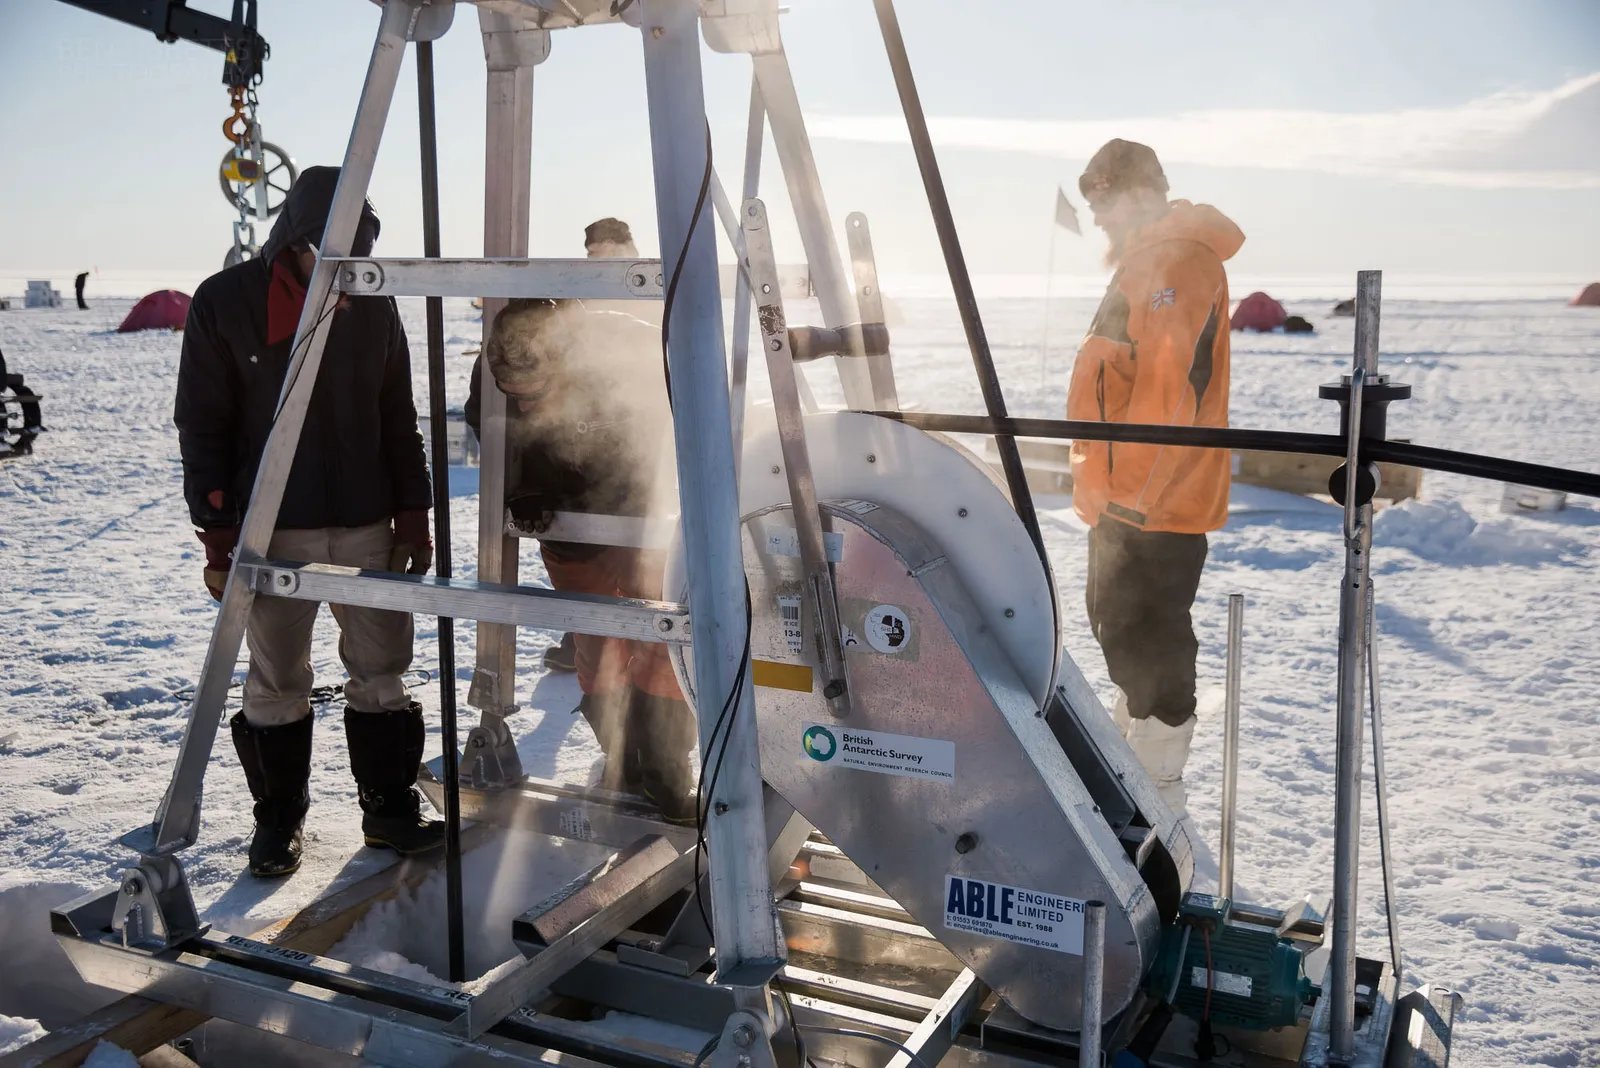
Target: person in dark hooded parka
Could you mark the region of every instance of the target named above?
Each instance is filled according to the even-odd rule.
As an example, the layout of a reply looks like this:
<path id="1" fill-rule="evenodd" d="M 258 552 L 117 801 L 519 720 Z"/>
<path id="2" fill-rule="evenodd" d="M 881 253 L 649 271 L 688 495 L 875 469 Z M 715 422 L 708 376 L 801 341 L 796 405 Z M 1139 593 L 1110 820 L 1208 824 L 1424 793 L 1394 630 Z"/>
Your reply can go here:
<path id="1" fill-rule="evenodd" d="M 432 565 L 428 515 L 432 494 L 412 393 L 409 349 L 396 307 L 390 298 L 342 298 L 335 307 L 323 359 L 283 496 L 268 557 L 421 574 Z M 206 552 L 205 585 L 220 601 L 242 521 L 292 357 L 291 349 L 340 172 L 336 167 L 310 167 L 299 176 L 259 256 L 210 276 L 195 292 L 185 327 L 175 404 L 187 504 Z M 246 636 L 250 655 L 241 711 L 230 719 L 231 733 L 253 797 L 256 826 L 249 852 L 250 871 L 259 876 L 289 875 L 300 863 L 312 744 L 310 649 L 317 602 L 259 596 L 252 609 Z M 414 784 L 423 752 L 424 720 L 402 679 L 412 661 L 413 621 L 409 614 L 334 604 L 331 609 L 341 629 L 340 654 L 348 675 L 344 722 L 366 844 L 414 854 L 442 844 L 444 824 L 423 817 Z M 351 254 L 369 255 L 380 228 L 370 203 L 364 204 Z"/>

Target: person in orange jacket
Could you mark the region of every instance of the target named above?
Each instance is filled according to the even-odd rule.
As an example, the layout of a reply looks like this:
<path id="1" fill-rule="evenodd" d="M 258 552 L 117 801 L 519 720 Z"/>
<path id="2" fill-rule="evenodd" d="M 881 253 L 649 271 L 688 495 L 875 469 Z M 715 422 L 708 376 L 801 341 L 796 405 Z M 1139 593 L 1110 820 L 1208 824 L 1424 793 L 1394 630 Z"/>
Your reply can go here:
<path id="1" fill-rule="evenodd" d="M 1196 641 L 1190 614 L 1207 553 L 1206 534 L 1225 524 L 1231 471 L 1228 451 L 1079 440 L 1071 448 L 1074 508 L 1089 529 L 1086 599 L 1089 619 L 1120 695 L 1113 715 L 1168 805 L 1181 815 L 1187 806 L 1182 776 L 1196 723 Z M 1245 240 L 1240 228 L 1215 208 L 1167 198 L 1169 185 L 1155 152 L 1145 145 L 1113 138 L 1091 158 L 1078 186 L 1110 244 L 1111 281 L 1074 364 L 1067 401 L 1068 419 L 1118 423 L 1226 426 L 1228 422 L 1230 309 L 1225 263 Z"/>

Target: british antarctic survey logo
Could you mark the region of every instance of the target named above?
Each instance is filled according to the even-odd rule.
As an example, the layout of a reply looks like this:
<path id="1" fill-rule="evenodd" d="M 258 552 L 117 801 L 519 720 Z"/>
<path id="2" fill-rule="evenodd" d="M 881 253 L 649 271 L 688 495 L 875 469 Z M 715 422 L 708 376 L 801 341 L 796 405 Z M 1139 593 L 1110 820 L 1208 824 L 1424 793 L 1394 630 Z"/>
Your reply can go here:
<path id="1" fill-rule="evenodd" d="M 808 756 L 817 761 L 828 761 L 837 753 L 837 742 L 832 733 L 823 726 L 815 725 L 808 728 L 803 735 L 803 747 Z"/>

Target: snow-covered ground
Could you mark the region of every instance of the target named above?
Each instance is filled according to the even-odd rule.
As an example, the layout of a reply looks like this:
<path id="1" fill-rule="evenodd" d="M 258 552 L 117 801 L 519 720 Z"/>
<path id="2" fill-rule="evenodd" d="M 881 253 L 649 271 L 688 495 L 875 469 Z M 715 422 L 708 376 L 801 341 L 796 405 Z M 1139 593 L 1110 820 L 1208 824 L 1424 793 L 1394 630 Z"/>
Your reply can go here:
<path id="1" fill-rule="evenodd" d="M 1375 560 L 1398 891 L 1408 980 L 1450 983 L 1466 998 L 1456 1063 L 1468 1066 L 1600 1064 L 1600 641 L 1600 506 L 1576 499 L 1564 513 L 1501 517 L 1499 485 L 1427 473 L 1422 499 L 1381 512 Z M 81 889 L 107 887 L 130 857 L 115 839 L 150 816 L 165 784 L 215 610 L 199 579 L 203 556 L 186 518 L 170 408 L 179 337 L 112 332 L 132 300 L 98 299 L 92 309 L 0 312 L 0 348 L 46 399 L 46 433 L 32 458 L 0 463 L 0 684 L 8 714 L 0 729 L 0 920 L 8 966 L 0 972 L 0 1043 L 83 1014 L 94 999 L 66 992 L 67 974 L 45 931 L 46 909 Z M 1247 595 L 1239 881 L 1252 898 L 1272 905 L 1330 891 L 1335 623 L 1341 553 L 1333 508 L 1249 490 L 1227 528 L 1215 536 L 1196 611 L 1207 694 L 1192 767 L 1192 805 L 1202 836 L 1214 841 L 1226 595 Z M 1391 413 L 1391 432 L 1430 444 L 1592 469 L 1600 452 L 1600 313 L 1535 299 L 1391 300 L 1383 310 L 1384 367 L 1416 392 Z M 212 923 L 243 932 L 382 866 L 361 844 L 336 704 L 319 709 L 306 866 L 292 879 L 267 884 L 242 875 L 250 802 L 225 737 L 212 758 L 201 841 L 183 855 L 198 902 Z M 1318 324 L 1316 336 L 1235 335 L 1233 422 L 1240 426 L 1330 430 L 1336 415 L 1314 388 L 1348 368 L 1352 321 L 1327 318 L 1335 290 L 1289 304 Z M 1094 301 L 1074 298 L 1053 308 L 1054 352 L 1041 369 L 1042 302 L 990 300 L 983 307 L 1013 413 L 1051 417 L 1061 413 L 1071 343 L 1091 315 Z M 982 410 L 952 302 L 907 298 L 895 339 L 901 398 L 931 412 Z M 535 775 L 585 779 L 596 755 L 569 678 L 538 676 L 537 653 L 551 638 L 535 631 L 522 636 L 524 761 Z M 1064 603 L 1064 642 L 1099 687 L 1107 683 L 1080 609 L 1083 533 L 1065 499 L 1040 501 Z M 465 301 L 446 301 L 450 401 L 461 403 L 480 327 Z M 1363 951 L 1378 957 L 1385 947 L 1375 832 L 1363 842 Z M 464 485 L 452 505 L 457 573 L 472 573 L 477 499 Z M 326 616 L 313 656 L 320 683 L 339 681 L 334 628 Z M 426 397 L 420 302 L 406 305 L 419 403 Z M 559 882 L 585 858 L 541 856 L 539 883 Z M 416 667 L 436 669 L 436 631 L 419 619 Z M 390 951 L 382 915 L 351 954 Z M 469 673 L 471 627 L 458 633 L 459 678 Z M 811 374 L 820 397 L 833 396 L 825 375 Z M 422 685 L 418 696 L 433 710 L 437 690 Z M 530 549 L 523 574 L 542 577 Z"/>

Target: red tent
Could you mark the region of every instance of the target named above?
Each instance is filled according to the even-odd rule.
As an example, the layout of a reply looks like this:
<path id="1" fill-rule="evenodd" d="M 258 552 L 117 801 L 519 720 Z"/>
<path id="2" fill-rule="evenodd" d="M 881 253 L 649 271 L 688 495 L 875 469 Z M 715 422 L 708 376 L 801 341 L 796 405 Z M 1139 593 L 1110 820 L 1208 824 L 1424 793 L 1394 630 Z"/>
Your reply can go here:
<path id="1" fill-rule="evenodd" d="M 1588 285 L 1570 302 L 1571 306 L 1600 307 L 1600 282 L 1595 282 Z"/>
<path id="2" fill-rule="evenodd" d="M 119 333 L 131 332 L 149 329 L 166 329 L 181 330 L 184 326 L 191 299 L 187 294 L 171 289 L 153 292 L 142 298 L 132 309 L 118 328 Z"/>
<path id="3" fill-rule="evenodd" d="M 1270 331 L 1283 326 L 1287 317 L 1284 307 L 1277 301 L 1265 293 L 1257 291 L 1250 294 L 1240 301 L 1232 316 L 1232 328 L 1236 330 L 1248 329 L 1259 331 Z"/>

